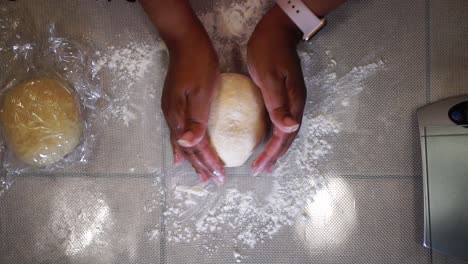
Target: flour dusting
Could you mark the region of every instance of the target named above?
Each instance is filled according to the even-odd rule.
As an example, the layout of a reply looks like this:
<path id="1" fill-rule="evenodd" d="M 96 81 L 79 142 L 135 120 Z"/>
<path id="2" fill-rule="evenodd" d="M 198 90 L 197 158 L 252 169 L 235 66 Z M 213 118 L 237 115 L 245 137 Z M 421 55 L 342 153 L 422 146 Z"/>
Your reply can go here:
<path id="1" fill-rule="evenodd" d="M 155 49 L 149 45 L 135 42 L 131 42 L 124 48 L 118 48 L 111 46 L 104 55 L 101 56 L 101 52 L 96 52 L 96 55 L 100 57 L 96 64 L 96 69 L 99 71 L 105 64 L 108 69 L 114 73 L 120 73 L 114 76 L 119 80 L 121 80 L 131 85 L 133 85 L 144 77 L 149 65 L 151 64 Z"/>
<path id="2" fill-rule="evenodd" d="M 169 206 L 164 214 L 164 221 L 166 228 L 166 238 L 169 243 L 191 243 L 196 242 L 200 245 L 200 250 L 208 254 L 213 254 L 221 248 L 234 248 L 234 258 L 238 263 L 247 257 L 242 254 L 242 250 L 253 249 L 258 244 L 273 238 L 283 227 L 294 225 L 298 220 L 308 217 L 305 209 L 314 199 L 314 195 L 328 183 L 318 168 L 319 163 L 326 161 L 327 157 L 333 150 L 332 142 L 341 129 L 341 123 L 336 117 L 336 113 L 345 109 L 364 88 L 364 82 L 385 66 L 381 61 L 353 68 L 346 74 L 339 76 L 330 68 L 311 77 L 314 86 L 329 90 L 324 99 L 318 106 L 306 109 L 301 130 L 293 145 L 285 157 L 280 160 L 273 174 L 265 177 L 272 177 L 272 185 L 268 195 L 260 195 L 254 191 L 242 191 L 235 188 L 219 189 L 211 183 L 192 186 L 178 185 L 168 191 Z"/>
<path id="3" fill-rule="evenodd" d="M 104 70 L 111 75 L 108 81 L 110 85 L 109 90 L 113 100 L 112 106 L 106 114 L 110 118 L 122 121 L 123 124 L 128 127 L 131 122 L 137 119 L 142 113 L 140 108 L 135 104 L 130 103 L 133 98 L 139 96 L 154 98 L 154 93 L 141 88 L 144 81 L 147 76 L 150 69 L 156 69 L 161 68 L 154 56 L 159 52 L 166 49 L 163 43 L 159 45 L 151 45 L 134 41 L 121 48 L 111 46 L 104 52 L 99 51 L 95 54 L 98 59 L 96 63 L 96 67 L 97 71 Z"/>
<path id="4" fill-rule="evenodd" d="M 350 72 L 338 79 L 336 72 L 326 72 L 324 75 L 316 76 L 307 81 L 311 84 L 320 87 L 321 92 L 327 96 L 317 105 L 318 110 L 329 112 L 338 107 L 347 107 L 350 103 L 350 98 L 360 93 L 363 89 L 363 82 L 369 75 L 374 73 L 385 65 L 381 59 L 380 61 L 359 67 L 353 67 Z"/>
<path id="5" fill-rule="evenodd" d="M 312 216 L 307 211 L 307 206 L 314 202 L 315 195 L 327 186 L 327 180 L 319 169 L 319 164 L 325 162 L 333 149 L 333 142 L 342 129 L 342 122 L 337 114 L 345 111 L 356 99 L 365 86 L 365 82 L 385 66 L 381 61 L 351 68 L 344 74 L 336 74 L 336 68 L 339 64 L 338 60 L 332 57 L 331 51 L 325 51 L 324 57 L 328 58 L 325 70 L 305 78 L 309 89 L 318 89 L 324 97 L 319 100 L 313 98 L 309 99 L 300 132 L 292 147 L 285 156 L 281 158 L 273 174 L 264 179 L 272 182 L 266 195 L 251 189 L 229 187 L 223 186 L 219 188 L 211 182 L 192 184 L 185 182 L 162 187 L 160 177 L 154 185 L 165 193 L 166 200 L 162 203 L 156 198 L 153 206 L 161 206 L 165 209 L 162 218 L 164 232 L 160 233 L 161 226 L 157 225 L 146 234 L 153 240 L 161 237 L 170 244 L 189 243 L 196 246 L 200 252 L 210 255 L 223 249 L 232 250 L 234 261 L 241 262 L 249 258 L 246 251 L 254 249 L 259 243 L 264 243 L 273 238 L 284 228 Z M 271 1 L 238 1 L 225 5 L 221 3 L 214 7 L 212 11 L 198 14 L 212 40 L 219 57 L 222 71 L 246 72 L 246 45 L 255 26 L 270 6 Z M 313 72 L 310 68 L 313 64 L 314 56 L 302 50 L 299 54 L 303 63 L 304 72 Z M 148 205 L 147 211 L 154 210 Z"/>
<path id="6" fill-rule="evenodd" d="M 199 17 L 211 39 L 216 50 L 220 61 L 220 67 L 223 72 L 246 72 L 246 48 L 248 40 L 256 25 L 261 18 L 267 11 L 271 5 L 271 1 L 265 0 L 257 0 L 255 1 L 230 1 L 230 3 L 218 3 L 211 12 L 199 14 Z"/>
<path id="7" fill-rule="evenodd" d="M 44 251 L 51 248 L 55 249 L 60 248 L 68 256 L 72 256 L 81 253 L 89 248 L 97 247 L 95 245 L 106 245 L 102 237 L 112 224 L 110 208 L 104 199 L 97 194 L 86 190 L 66 189 L 58 194 L 54 200 L 52 213 L 48 225 L 44 227 L 46 231 L 37 238 L 38 244 Z M 74 196 L 69 194 L 74 192 Z"/>

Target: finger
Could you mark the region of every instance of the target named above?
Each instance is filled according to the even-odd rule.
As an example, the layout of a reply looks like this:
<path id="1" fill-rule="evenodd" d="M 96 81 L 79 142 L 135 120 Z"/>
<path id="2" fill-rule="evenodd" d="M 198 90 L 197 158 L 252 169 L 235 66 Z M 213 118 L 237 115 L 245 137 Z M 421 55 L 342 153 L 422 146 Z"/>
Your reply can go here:
<path id="1" fill-rule="evenodd" d="M 300 64 L 298 59 L 296 56 L 297 60 L 290 64 L 288 68 L 286 75 L 287 76 L 285 81 L 290 113 L 294 119 L 300 124 L 302 120 L 306 99 L 306 89 Z M 283 156 L 289 149 L 298 133 L 298 131 L 294 132 L 286 135 L 280 146 L 275 154 L 273 154 L 264 166 L 264 170 L 269 173 L 273 171 L 273 168 L 279 158 Z M 297 130 L 300 128 L 298 126 Z"/>
<path id="2" fill-rule="evenodd" d="M 170 131 L 170 134 L 173 135 L 175 141 L 176 140 L 183 134 L 185 125 L 184 124 L 183 117 L 178 115 L 174 113 L 173 115 L 172 113 L 170 118 L 166 118 L 166 122 Z"/>
<path id="3" fill-rule="evenodd" d="M 161 99 L 161 105 L 164 116 L 168 125 L 171 130 L 173 130 L 179 127 L 183 128 L 183 124 L 185 117 L 186 101 L 186 97 L 183 91 L 179 91 L 177 85 L 172 84 L 173 82 L 169 81 L 170 77 L 168 76 L 165 83 Z"/>
<path id="4" fill-rule="evenodd" d="M 181 138 L 178 140 L 179 144 L 185 147 L 193 147 L 201 141 L 205 135 L 206 130 L 208 121 L 211 104 L 213 96 L 214 96 L 212 87 L 195 88 L 188 94 L 187 101 L 187 105 L 185 115 L 185 131 Z"/>
<path id="5" fill-rule="evenodd" d="M 282 148 L 277 155 L 274 156 L 265 167 L 265 171 L 268 173 L 269 173 L 273 172 L 275 164 L 277 163 L 278 159 L 285 155 L 288 150 L 291 146 L 294 141 L 295 137 L 296 137 L 297 133 L 293 134 L 288 134 L 288 139 L 286 143 L 282 146 Z"/>
<path id="6" fill-rule="evenodd" d="M 182 149 L 178 143 L 177 142 L 176 137 L 173 132 L 172 134 L 171 132 L 170 139 L 173 151 L 173 161 L 175 166 L 182 164 L 185 158 L 184 159 L 184 154 Z"/>
<path id="7" fill-rule="evenodd" d="M 286 143 L 284 144 L 282 148 L 279 152 L 277 157 L 278 159 L 285 155 L 286 153 L 289 149 L 293 143 L 297 135 L 297 133 L 293 133 L 288 135 L 288 139 Z"/>
<path id="8" fill-rule="evenodd" d="M 177 138 L 181 135 L 184 130 L 184 111 L 185 99 L 182 97 L 175 94 L 169 93 L 165 87 L 161 103 L 163 112 L 170 131 L 170 141 L 172 146 L 173 154 L 174 165 L 177 166 L 181 164 L 184 160 L 184 154 L 180 146 L 177 142 Z"/>
<path id="9" fill-rule="evenodd" d="M 287 75 L 286 82 L 286 88 L 288 96 L 289 104 L 289 108 L 290 112 L 294 119 L 300 123 L 302 118 L 306 101 L 307 94 L 307 90 L 306 88 L 302 71 L 300 64 L 291 64 L 291 69 Z"/>
<path id="10" fill-rule="evenodd" d="M 265 169 L 265 171 L 269 174 L 273 172 L 274 170 L 274 166 L 276 163 L 276 161 L 272 161 L 274 162 L 269 162 L 271 163 L 267 165 Z"/>
<path id="11" fill-rule="evenodd" d="M 271 120 L 273 124 L 285 133 L 290 133 L 296 131 L 299 127 L 299 122 L 294 119 L 290 112 L 289 107 L 289 102 L 288 95 L 285 84 L 285 79 L 278 76 L 274 76 L 273 74 L 268 77 L 260 81 L 257 80 L 259 86 L 262 92 L 262 95 Z"/>
<path id="12" fill-rule="evenodd" d="M 272 138 L 268 142 L 266 146 L 264 151 L 254 160 L 253 167 L 254 175 L 256 175 L 263 171 L 271 161 L 277 160 L 278 155 L 288 141 L 288 135 L 276 128 L 274 128 L 274 132 Z"/>
<path id="13" fill-rule="evenodd" d="M 225 181 L 225 170 L 223 164 L 219 158 L 216 153 L 211 147 L 208 142 L 206 136 L 194 149 L 193 151 L 200 161 L 211 173 L 210 175 L 215 183 L 218 185 L 222 185 Z"/>
<path id="14" fill-rule="evenodd" d="M 188 148 L 193 147 L 199 143 L 202 139 L 206 131 L 206 125 L 200 123 L 196 121 L 190 120 L 185 124 L 185 131 L 181 137 L 177 140 L 178 144 L 184 147 Z"/>
<path id="15" fill-rule="evenodd" d="M 186 158 L 188 159 L 192 166 L 203 181 L 207 181 L 210 177 L 210 173 L 208 169 L 203 165 L 195 154 L 191 150 L 185 149 L 184 152 Z"/>

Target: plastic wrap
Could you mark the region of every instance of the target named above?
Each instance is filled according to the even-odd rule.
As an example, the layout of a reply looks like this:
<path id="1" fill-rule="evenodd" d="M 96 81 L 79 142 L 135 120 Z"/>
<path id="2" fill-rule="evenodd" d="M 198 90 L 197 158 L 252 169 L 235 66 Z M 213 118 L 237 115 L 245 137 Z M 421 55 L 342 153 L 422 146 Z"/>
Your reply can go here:
<path id="1" fill-rule="evenodd" d="M 79 103 L 72 89 L 68 88 L 63 80 L 58 80 L 59 78 L 42 77 L 21 83 L 7 90 L 4 94 L 1 102 L 0 119 L 5 137 L 8 141 L 9 149 L 14 153 L 16 158 L 31 166 L 46 166 L 57 162 L 70 153 L 79 143 L 82 131 L 82 122 Z"/>
<path id="2" fill-rule="evenodd" d="M 8 175 L 32 171 L 51 171 L 78 163 L 86 163 L 92 151 L 96 133 L 94 123 L 103 122 L 105 117 L 100 114 L 108 105 L 107 96 L 104 91 L 93 60 L 89 55 L 94 53 L 87 47 L 69 39 L 55 36 L 55 29 L 52 23 L 49 29 L 49 36 L 35 36 L 33 41 L 26 42 L 20 37 L 11 39 L 7 46 L 11 47 L 12 58 L 0 85 L 0 117 L 2 144 L 3 149 L 2 166 Z"/>

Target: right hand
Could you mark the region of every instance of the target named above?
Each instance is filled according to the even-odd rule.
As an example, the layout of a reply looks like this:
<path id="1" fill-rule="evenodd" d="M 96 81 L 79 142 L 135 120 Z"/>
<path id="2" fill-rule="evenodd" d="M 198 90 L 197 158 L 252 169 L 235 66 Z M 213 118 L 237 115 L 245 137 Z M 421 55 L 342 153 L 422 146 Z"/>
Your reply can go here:
<path id="1" fill-rule="evenodd" d="M 260 21 L 252 34 L 248 44 L 247 61 L 249 72 L 260 89 L 273 126 L 273 133 L 264 150 L 254 161 L 253 165 L 254 175 L 263 171 L 272 172 L 277 160 L 285 154 L 292 144 L 297 135 L 302 120 L 306 99 L 306 88 L 299 58 L 297 54 L 296 47 L 301 38 L 301 31 L 278 6 L 274 6 Z"/>
<path id="2" fill-rule="evenodd" d="M 210 145 L 206 132 L 210 111 L 211 103 L 215 96 L 220 82 L 220 76 L 218 58 L 209 38 L 204 31 L 198 32 L 194 30 L 182 40 L 168 46 L 170 53 L 170 62 L 162 96 L 162 107 L 165 118 L 170 130 L 170 140 L 173 148 L 174 160 L 175 165 L 181 164 L 187 158 L 204 182 L 212 178 L 216 184 L 222 184 L 225 179 L 224 166 L 216 153 Z"/>

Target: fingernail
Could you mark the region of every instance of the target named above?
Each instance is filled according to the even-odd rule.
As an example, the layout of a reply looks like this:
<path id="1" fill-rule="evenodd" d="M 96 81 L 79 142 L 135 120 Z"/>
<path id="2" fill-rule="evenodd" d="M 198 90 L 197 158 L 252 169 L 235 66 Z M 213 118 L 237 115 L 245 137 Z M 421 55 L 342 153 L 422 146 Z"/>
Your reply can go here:
<path id="1" fill-rule="evenodd" d="M 252 165 L 253 175 L 254 177 L 258 175 L 261 171 L 260 172 L 258 165 L 257 167 L 258 158 L 254 160 Z"/>
<path id="2" fill-rule="evenodd" d="M 217 177 L 221 177 L 224 175 L 219 171 L 216 170 L 212 172 L 213 176 Z"/>
<path id="3" fill-rule="evenodd" d="M 253 176 L 255 177 L 259 175 L 263 170 L 262 168 L 254 168 L 253 171 Z"/>
<path id="4" fill-rule="evenodd" d="M 283 125 L 284 123 L 286 129 L 290 132 L 294 132 L 298 130 L 299 126 L 299 125 L 296 121 L 289 117 L 284 117 L 283 121 Z"/>
<path id="5" fill-rule="evenodd" d="M 222 177 L 217 178 L 219 177 L 213 177 L 211 178 L 213 181 L 218 187 L 224 184 L 224 178 Z"/>
<path id="6" fill-rule="evenodd" d="M 193 136 L 194 136 L 192 132 L 190 131 L 188 131 L 184 133 L 181 138 L 177 141 L 178 143 L 179 144 L 184 147 L 190 147 L 192 146 Z"/>
<path id="7" fill-rule="evenodd" d="M 213 171 L 213 175 L 212 179 L 214 183 L 218 186 L 222 185 L 223 183 L 224 185 L 225 179 L 225 175 L 218 171 Z"/>

